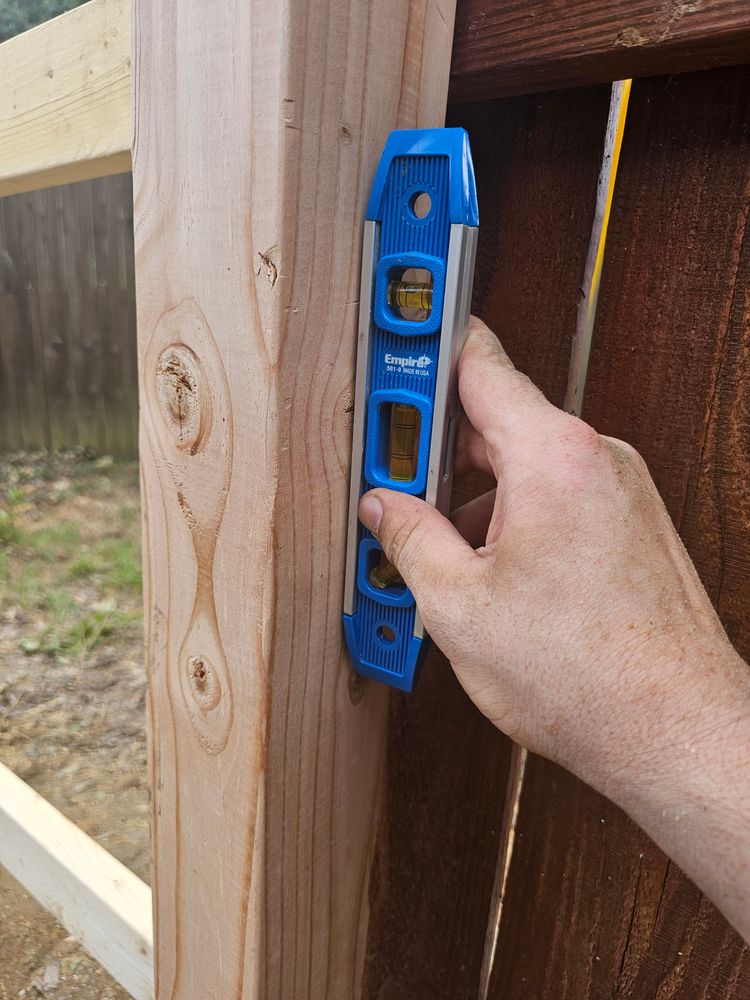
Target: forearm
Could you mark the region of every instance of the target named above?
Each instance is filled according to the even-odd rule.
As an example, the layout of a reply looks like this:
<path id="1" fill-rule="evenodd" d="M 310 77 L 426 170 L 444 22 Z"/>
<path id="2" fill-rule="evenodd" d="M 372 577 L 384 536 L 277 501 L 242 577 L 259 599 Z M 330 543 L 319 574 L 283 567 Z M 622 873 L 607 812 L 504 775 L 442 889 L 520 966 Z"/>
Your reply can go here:
<path id="1" fill-rule="evenodd" d="M 682 661 L 676 675 L 685 681 L 666 705 L 658 706 L 645 726 L 651 730 L 651 738 L 632 755 L 632 764 L 604 781 L 602 790 L 618 803 L 717 905 L 745 939 L 750 940 L 750 668 L 731 650 L 717 654 L 714 648 L 697 662 Z"/>

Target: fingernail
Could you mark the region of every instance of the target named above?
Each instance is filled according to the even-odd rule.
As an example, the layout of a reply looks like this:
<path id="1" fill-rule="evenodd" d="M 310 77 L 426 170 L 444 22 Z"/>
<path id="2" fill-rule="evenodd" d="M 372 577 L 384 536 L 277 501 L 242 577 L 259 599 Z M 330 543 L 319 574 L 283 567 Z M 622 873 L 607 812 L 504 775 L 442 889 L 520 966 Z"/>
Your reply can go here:
<path id="1" fill-rule="evenodd" d="M 379 499 L 375 496 L 369 495 L 365 495 L 360 502 L 358 510 L 358 515 L 360 520 L 366 528 L 374 533 L 378 531 L 383 513 L 383 508 Z"/>

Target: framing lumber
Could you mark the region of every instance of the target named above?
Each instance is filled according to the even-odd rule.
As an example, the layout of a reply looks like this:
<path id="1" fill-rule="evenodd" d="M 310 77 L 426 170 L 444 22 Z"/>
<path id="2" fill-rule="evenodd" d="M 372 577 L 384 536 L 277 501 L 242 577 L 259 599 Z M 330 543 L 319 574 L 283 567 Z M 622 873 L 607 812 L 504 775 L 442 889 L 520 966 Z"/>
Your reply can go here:
<path id="1" fill-rule="evenodd" d="M 84 5 L 1 44 L 0 53 L 0 196 L 121 172 L 129 171 L 132 124 L 130 72 L 130 0 L 92 0 Z"/>
<path id="2" fill-rule="evenodd" d="M 750 62 L 750 10 L 745 0 L 719 0 L 709 4 L 656 0 L 569 0 L 551 5 L 547 0 L 516 0 L 498 5 L 486 0 L 459 0 L 451 75 L 451 100 L 466 101 L 663 73 Z M 0 79 L 13 82 L 0 91 L 0 196 L 129 170 L 131 165 L 130 0 L 91 0 L 87 4 L 0 45 Z"/>
<path id="3" fill-rule="evenodd" d="M 135 68 L 134 214 L 140 381 L 144 565 L 151 744 L 157 997 L 349 1000 L 360 996 L 370 904 L 371 869 L 382 789 L 388 692 L 353 676 L 342 645 L 341 611 L 362 215 L 377 159 L 390 128 L 441 126 L 445 110 L 454 12 L 452 0 L 313 0 L 247 0 L 136 0 L 134 22 Z"/>
<path id="4" fill-rule="evenodd" d="M 746 0 L 712 0 L 706 3 L 687 0 L 551 0 L 461 0 L 457 17 L 450 90 L 451 100 L 461 101 L 562 88 L 587 84 L 750 62 L 750 6 Z"/>
<path id="5" fill-rule="evenodd" d="M 0 763 L 0 863 L 61 922 L 136 1000 L 153 1000 L 152 906 L 149 887 L 6 767 Z"/>

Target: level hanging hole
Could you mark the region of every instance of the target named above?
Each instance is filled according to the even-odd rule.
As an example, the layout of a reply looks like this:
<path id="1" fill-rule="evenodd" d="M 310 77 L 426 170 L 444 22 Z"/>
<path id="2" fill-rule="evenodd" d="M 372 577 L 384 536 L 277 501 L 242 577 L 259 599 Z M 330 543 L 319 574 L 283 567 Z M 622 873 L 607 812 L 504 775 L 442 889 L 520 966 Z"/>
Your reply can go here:
<path id="1" fill-rule="evenodd" d="M 392 627 L 384 623 L 378 626 L 377 633 L 379 639 L 386 644 L 393 644 L 396 639 L 396 633 Z"/>
<path id="2" fill-rule="evenodd" d="M 387 289 L 387 302 L 398 318 L 413 322 L 423 322 L 431 315 L 434 281 L 430 270 L 422 268 L 408 268 L 401 271 L 392 272 Z"/>
<path id="3" fill-rule="evenodd" d="M 419 220 L 424 220 L 430 214 L 432 207 L 432 200 L 430 196 L 426 191 L 414 193 L 410 201 L 410 209 L 414 216 Z"/>

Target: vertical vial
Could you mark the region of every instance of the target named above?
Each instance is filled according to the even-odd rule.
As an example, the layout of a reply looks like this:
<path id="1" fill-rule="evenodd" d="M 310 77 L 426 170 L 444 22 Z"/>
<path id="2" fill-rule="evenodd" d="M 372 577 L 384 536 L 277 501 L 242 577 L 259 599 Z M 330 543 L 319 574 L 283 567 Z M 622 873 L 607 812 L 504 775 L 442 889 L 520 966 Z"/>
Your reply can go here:
<path id="1" fill-rule="evenodd" d="M 394 481 L 409 482 L 415 480 L 417 468 L 420 424 L 420 415 L 418 410 L 409 404 L 391 403 L 389 446 L 389 476 Z"/>

